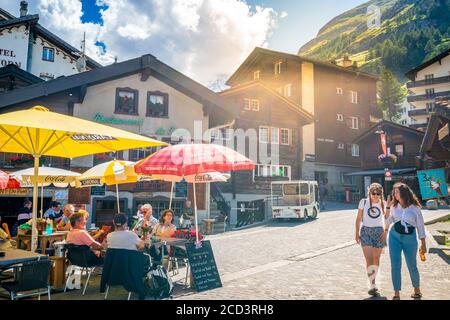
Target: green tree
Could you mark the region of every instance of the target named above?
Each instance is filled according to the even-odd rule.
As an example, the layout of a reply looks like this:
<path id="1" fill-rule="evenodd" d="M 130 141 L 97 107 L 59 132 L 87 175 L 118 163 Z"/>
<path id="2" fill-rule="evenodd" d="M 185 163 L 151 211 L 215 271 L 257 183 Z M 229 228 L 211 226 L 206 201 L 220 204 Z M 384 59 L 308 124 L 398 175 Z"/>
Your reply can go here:
<path id="1" fill-rule="evenodd" d="M 407 94 L 406 89 L 402 86 L 394 75 L 389 69 L 386 68 L 381 71 L 381 80 L 378 86 L 378 107 L 383 114 L 383 119 L 391 121 L 395 121 L 399 118 L 400 112 L 400 108 Z"/>

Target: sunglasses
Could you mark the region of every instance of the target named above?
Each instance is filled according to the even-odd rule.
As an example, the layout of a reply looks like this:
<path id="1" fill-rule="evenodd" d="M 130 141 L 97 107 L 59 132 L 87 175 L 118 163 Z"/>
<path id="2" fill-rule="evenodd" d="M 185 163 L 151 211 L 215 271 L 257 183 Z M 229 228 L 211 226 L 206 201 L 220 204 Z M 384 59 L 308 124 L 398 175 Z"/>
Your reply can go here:
<path id="1" fill-rule="evenodd" d="M 373 194 L 371 195 L 377 196 L 381 196 L 381 193 L 374 192 L 370 194 Z"/>

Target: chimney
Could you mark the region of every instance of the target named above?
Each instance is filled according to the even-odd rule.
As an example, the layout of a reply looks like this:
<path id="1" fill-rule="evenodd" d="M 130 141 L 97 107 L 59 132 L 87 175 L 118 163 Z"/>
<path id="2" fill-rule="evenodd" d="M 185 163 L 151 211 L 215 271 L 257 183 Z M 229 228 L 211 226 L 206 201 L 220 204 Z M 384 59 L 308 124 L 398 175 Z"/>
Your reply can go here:
<path id="1" fill-rule="evenodd" d="M 346 54 L 343 59 L 342 63 L 342 67 L 347 68 L 352 67 L 353 65 L 353 63 L 351 59 L 350 59 L 348 54 Z"/>
<path id="2" fill-rule="evenodd" d="M 20 4 L 20 17 L 23 17 L 27 15 L 28 11 L 28 2 L 26 1 L 21 1 Z"/>

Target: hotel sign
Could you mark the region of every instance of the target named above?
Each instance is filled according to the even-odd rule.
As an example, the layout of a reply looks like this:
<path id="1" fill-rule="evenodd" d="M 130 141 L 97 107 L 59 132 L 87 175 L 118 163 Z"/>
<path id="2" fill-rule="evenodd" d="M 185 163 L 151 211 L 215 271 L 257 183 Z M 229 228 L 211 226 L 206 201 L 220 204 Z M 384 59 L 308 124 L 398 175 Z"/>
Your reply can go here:
<path id="1" fill-rule="evenodd" d="M 145 120 L 139 119 L 124 119 L 113 117 L 108 117 L 102 114 L 98 113 L 94 115 L 93 119 L 95 122 L 112 124 L 121 125 L 129 125 L 142 126 L 144 121 Z"/>
<path id="2" fill-rule="evenodd" d="M 3 67 L 11 64 L 15 65 L 20 68 L 21 68 L 21 62 L 13 61 L 18 58 L 17 57 L 15 51 L 8 49 L 0 48 L 0 66 Z M 13 60 L 11 59 L 16 58 Z"/>

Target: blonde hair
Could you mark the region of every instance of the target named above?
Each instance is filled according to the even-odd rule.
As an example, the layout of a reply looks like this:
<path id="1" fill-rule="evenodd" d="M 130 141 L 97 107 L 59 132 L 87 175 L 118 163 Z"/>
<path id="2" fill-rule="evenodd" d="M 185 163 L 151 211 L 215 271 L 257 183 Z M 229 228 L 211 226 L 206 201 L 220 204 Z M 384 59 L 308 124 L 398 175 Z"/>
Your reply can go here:
<path id="1" fill-rule="evenodd" d="M 369 186 L 368 191 L 368 196 L 369 200 L 370 208 L 372 208 L 372 206 L 371 193 L 374 191 L 379 191 L 381 195 L 380 196 L 381 205 L 382 209 L 383 215 L 385 215 L 384 195 L 384 191 L 382 186 L 378 183 L 373 183 Z M 375 209 L 371 209 L 373 213 L 375 213 L 373 210 Z"/>

